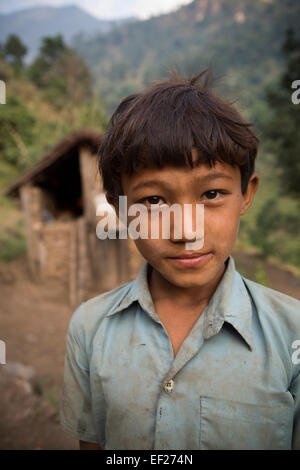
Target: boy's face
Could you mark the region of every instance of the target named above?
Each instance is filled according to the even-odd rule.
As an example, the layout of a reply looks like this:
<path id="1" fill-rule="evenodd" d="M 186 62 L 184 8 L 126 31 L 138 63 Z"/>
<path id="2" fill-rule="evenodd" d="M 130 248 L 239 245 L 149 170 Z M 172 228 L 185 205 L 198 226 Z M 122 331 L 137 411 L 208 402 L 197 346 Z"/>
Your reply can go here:
<path id="1" fill-rule="evenodd" d="M 194 231 L 196 227 L 196 203 L 204 205 L 204 243 L 202 249 L 186 250 L 185 244 L 192 241 L 186 237 L 182 227 L 182 238 L 178 239 L 174 237 L 174 217 L 171 216 L 170 239 L 150 239 L 140 239 L 135 240 L 137 248 L 144 257 L 160 274 L 164 278 L 172 284 L 186 288 L 203 286 L 213 281 L 224 270 L 224 263 L 231 252 L 238 234 L 240 215 L 244 214 L 250 205 L 258 185 L 258 174 L 253 174 L 249 182 L 247 192 L 243 195 L 241 191 L 241 175 L 238 167 L 233 167 L 229 164 L 217 162 L 211 169 L 208 165 L 202 164 L 192 169 L 188 168 L 165 167 L 161 169 L 143 169 L 132 175 L 122 175 L 123 194 L 127 196 L 127 206 L 137 203 L 144 203 L 149 209 L 148 225 L 150 234 L 150 204 L 169 205 L 176 203 L 180 205 L 193 204 L 192 218 Z M 175 257 L 181 257 L 188 253 L 199 254 L 209 254 L 199 262 L 192 265 L 179 260 Z M 193 151 L 193 159 L 198 155 Z M 127 217 L 129 222 L 135 217 Z M 110 199 L 115 206 L 117 211 L 117 205 Z M 184 220 L 184 216 L 182 222 L 183 228 Z"/>

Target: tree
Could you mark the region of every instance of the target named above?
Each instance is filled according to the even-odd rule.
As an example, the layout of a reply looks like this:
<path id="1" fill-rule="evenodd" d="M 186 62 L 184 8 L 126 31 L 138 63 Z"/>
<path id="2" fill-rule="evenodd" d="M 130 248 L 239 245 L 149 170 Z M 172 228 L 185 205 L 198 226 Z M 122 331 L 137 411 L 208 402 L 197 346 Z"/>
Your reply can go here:
<path id="1" fill-rule="evenodd" d="M 63 51 L 67 49 L 67 47 L 64 42 L 63 37 L 59 34 L 53 37 L 44 37 L 42 41 L 42 44 L 40 48 L 40 52 L 42 56 L 50 61 L 58 57 Z"/>
<path id="2" fill-rule="evenodd" d="M 4 46 L 1 42 L 0 44 L 0 59 L 5 59 L 4 48 Z"/>
<path id="3" fill-rule="evenodd" d="M 89 69 L 84 60 L 75 50 L 65 45 L 61 34 L 54 37 L 44 37 L 40 49 L 40 53 L 29 69 L 29 76 L 36 85 L 44 90 L 44 97 L 58 108 L 62 108 L 67 103 L 80 104 L 92 95 L 92 82 Z"/>
<path id="4" fill-rule="evenodd" d="M 1 162 L 4 161 L 16 167 L 22 171 L 30 165 L 30 157 L 28 149 L 32 141 L 33 135 L 33 129 L 36 122 L 35 116 L 27 107 L 26 103 L 16 96 L 12 94 L 8 94 L 8 104 L 4 106 L 0 106 L 0 148 Z"/>
<path id="5" fill-rule="evenodd" d="M 286 67 L 278 83 L 267 89 L 267 101 L 273 111 L 273 116 L 267 124 L 265 129 L 266 135 L 270 139 L 276 159 L 277 165 L 281 170 L 282 176 L 281 194 L 284 194 L 296 197 L 300 200 L 300 141 L 299 137 L 300 121 L 300 105 L 294 104 L 291 99 L 293 91 L 292 85 L 295 80 L 300 80 L 300 41 L 296 38 L 293 30 L 289 29 L 286 33 L 286 37 L 282 47 L 286 60 Z"/>
<path id="6" fill-rule="evenodd" d="M 48 86 L 47 80 L 45 77 L 55 64 L 55 63 L 60 56 L 67 48 L 65 44 L 61 35 L 59 35 L 52 37 L 43 37 L 38 56 L 35 60 L 30 67 L 28 72 L 30 78 L 37 86 L 42 88 Z"/>
<path id="7" fill-rule="evenodd" d="M 27 48 L 22 42 L 18 36 L 14 34 L 8 35 L 8 37 L 3 47 L 3 52 L 7 62 L 13 65 L 18 72 L 22 68 L 23 64 L 23 59 L 27 52 Z"/>

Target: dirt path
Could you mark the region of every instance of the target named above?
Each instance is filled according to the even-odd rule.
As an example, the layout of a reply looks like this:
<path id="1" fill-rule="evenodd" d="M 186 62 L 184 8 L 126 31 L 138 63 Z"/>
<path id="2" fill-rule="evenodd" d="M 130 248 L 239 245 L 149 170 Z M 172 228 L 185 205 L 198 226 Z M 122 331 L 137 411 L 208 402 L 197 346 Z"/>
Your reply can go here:
<path id="1" fill-rule="evenodd" d="M 68 437 L 60 428 L 58 421 L 58 407 L 65 348 L 65 337 L 69 320 L 72 312 L 67 303 L 65 293 L 56 285 L 42 286 L 36 285 L 29 281 L 25 260 L 23 259 L 11 264 L 9 274 L 3 274 L 3 265 L 0 274 L 1 304 L 0 325 L 0 338 L 6 342 L 6 358 L 7 364 L 19 364 L 19 369 L 8 374 L 6 365 L 0 367 L 0 379 L 1 393 L 0 414 L 2 418 L 0 424 L 0 449 L 77 449 L 77 442 L 73 439 Z M 34 368 L 34 377 L 27 381 L 26 370 L 21 366 L 30 366 Z"/>
<path id="2" fill-rule="evenodd" d="M 0 365 L 0 387 L 1 391 L 0 412 L 0 449 L 78 449 L 78 443 L 62 431 L 59 424 L 58 413 L 64 362 L 65 340 L 69 320 L 73 310 L 69 307 L 64 287 L 55 282 L 44 285 L 36 285 L 29 280 L 25 258 L 21 258 L 8 265 L 0 264 L 0 339 L 6 342 L 6 365 Z M 262 266 L 269 286 L 300 299 L 300 280 L 289 272 L 261 263 L 257 256 L 237 253 L 235 257 L 237 268 L 251 279 L 256 280 L 258 266 Z"/>

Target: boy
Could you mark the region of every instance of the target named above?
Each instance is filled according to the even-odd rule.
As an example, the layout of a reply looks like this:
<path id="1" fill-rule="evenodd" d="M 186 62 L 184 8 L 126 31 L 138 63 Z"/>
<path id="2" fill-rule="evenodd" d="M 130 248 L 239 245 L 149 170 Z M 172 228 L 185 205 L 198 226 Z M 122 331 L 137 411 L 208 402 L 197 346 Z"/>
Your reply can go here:
<path id="1" fill-rule="evenodd" d="M 144 204 L 149 214 L 153 208 L 202 204 L 204 208 L 204 241 L 201 248 L 186 250 L 191 234 L 184 231 L 180 239 L 173 235 L 178 219 L 170 221 L 170 237 L 135 239 L 136 246 L 146 260 L 136 279 L 81 304 L 71 318 L 68 333 L 61 415 L 61 422 L 64 429 L 80 441 L 80 447 L 86 449 L 300 449 L 300 360 L 294 348 L 300 338 L 300 301 L 246 279 L 237 272 L 231 254 L 238 232 L 240 218 L 251 205 L 258 183 L 258 176 L 254 169 L 258 140 L 251 128 L 231 105 L 214 94 L 207 83 L 199 84 L 205 72 L 189 80 L 173 77 L 123 100 L 112 117 L 109 128 L 99 152 L 99 166 L 108 200 L 119 212 L 118 196 L 126 196 L 128 207 L 136 203 Z M 192 242 L 197 242 L 197 232 L 193 232 Z M 195 215 L 192 211 L 192 222 L 195 227 Z"/>

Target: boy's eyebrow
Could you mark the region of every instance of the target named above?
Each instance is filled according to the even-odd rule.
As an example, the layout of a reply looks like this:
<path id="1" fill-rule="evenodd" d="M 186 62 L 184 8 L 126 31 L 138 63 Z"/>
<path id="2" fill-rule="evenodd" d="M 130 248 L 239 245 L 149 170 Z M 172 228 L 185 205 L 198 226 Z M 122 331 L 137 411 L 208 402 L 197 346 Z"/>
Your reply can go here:
<path id="1" fill-rule="evenodd" d="M 212 180 L 221 178 L 225 178 L 228 179 L 233 180 L 232 176 L 226 174 L 221 172 L 215 172 L 204 176 L 203 178 L 199 177 L 200 180 Z"/>
<path id="2" fill-rule="evenodd" d="M 165 182 L 160 180 L 154 179 L 152 180 L 148 180 L 144 182 L 138 183 L 138 184 L 134 186 L 132 190 L 134 191 L 141 188 L 148 187 L 159 186 L 164 187 L 169 190 L 170 186 Z M 222 178 L 233 180 L 231 176 L 221 172 L 213 172 L 215 173 L 210 173 L 202 177 L 197 177 L 196 179 L 202 182 L 207 181 L 209 181 Z"/>

